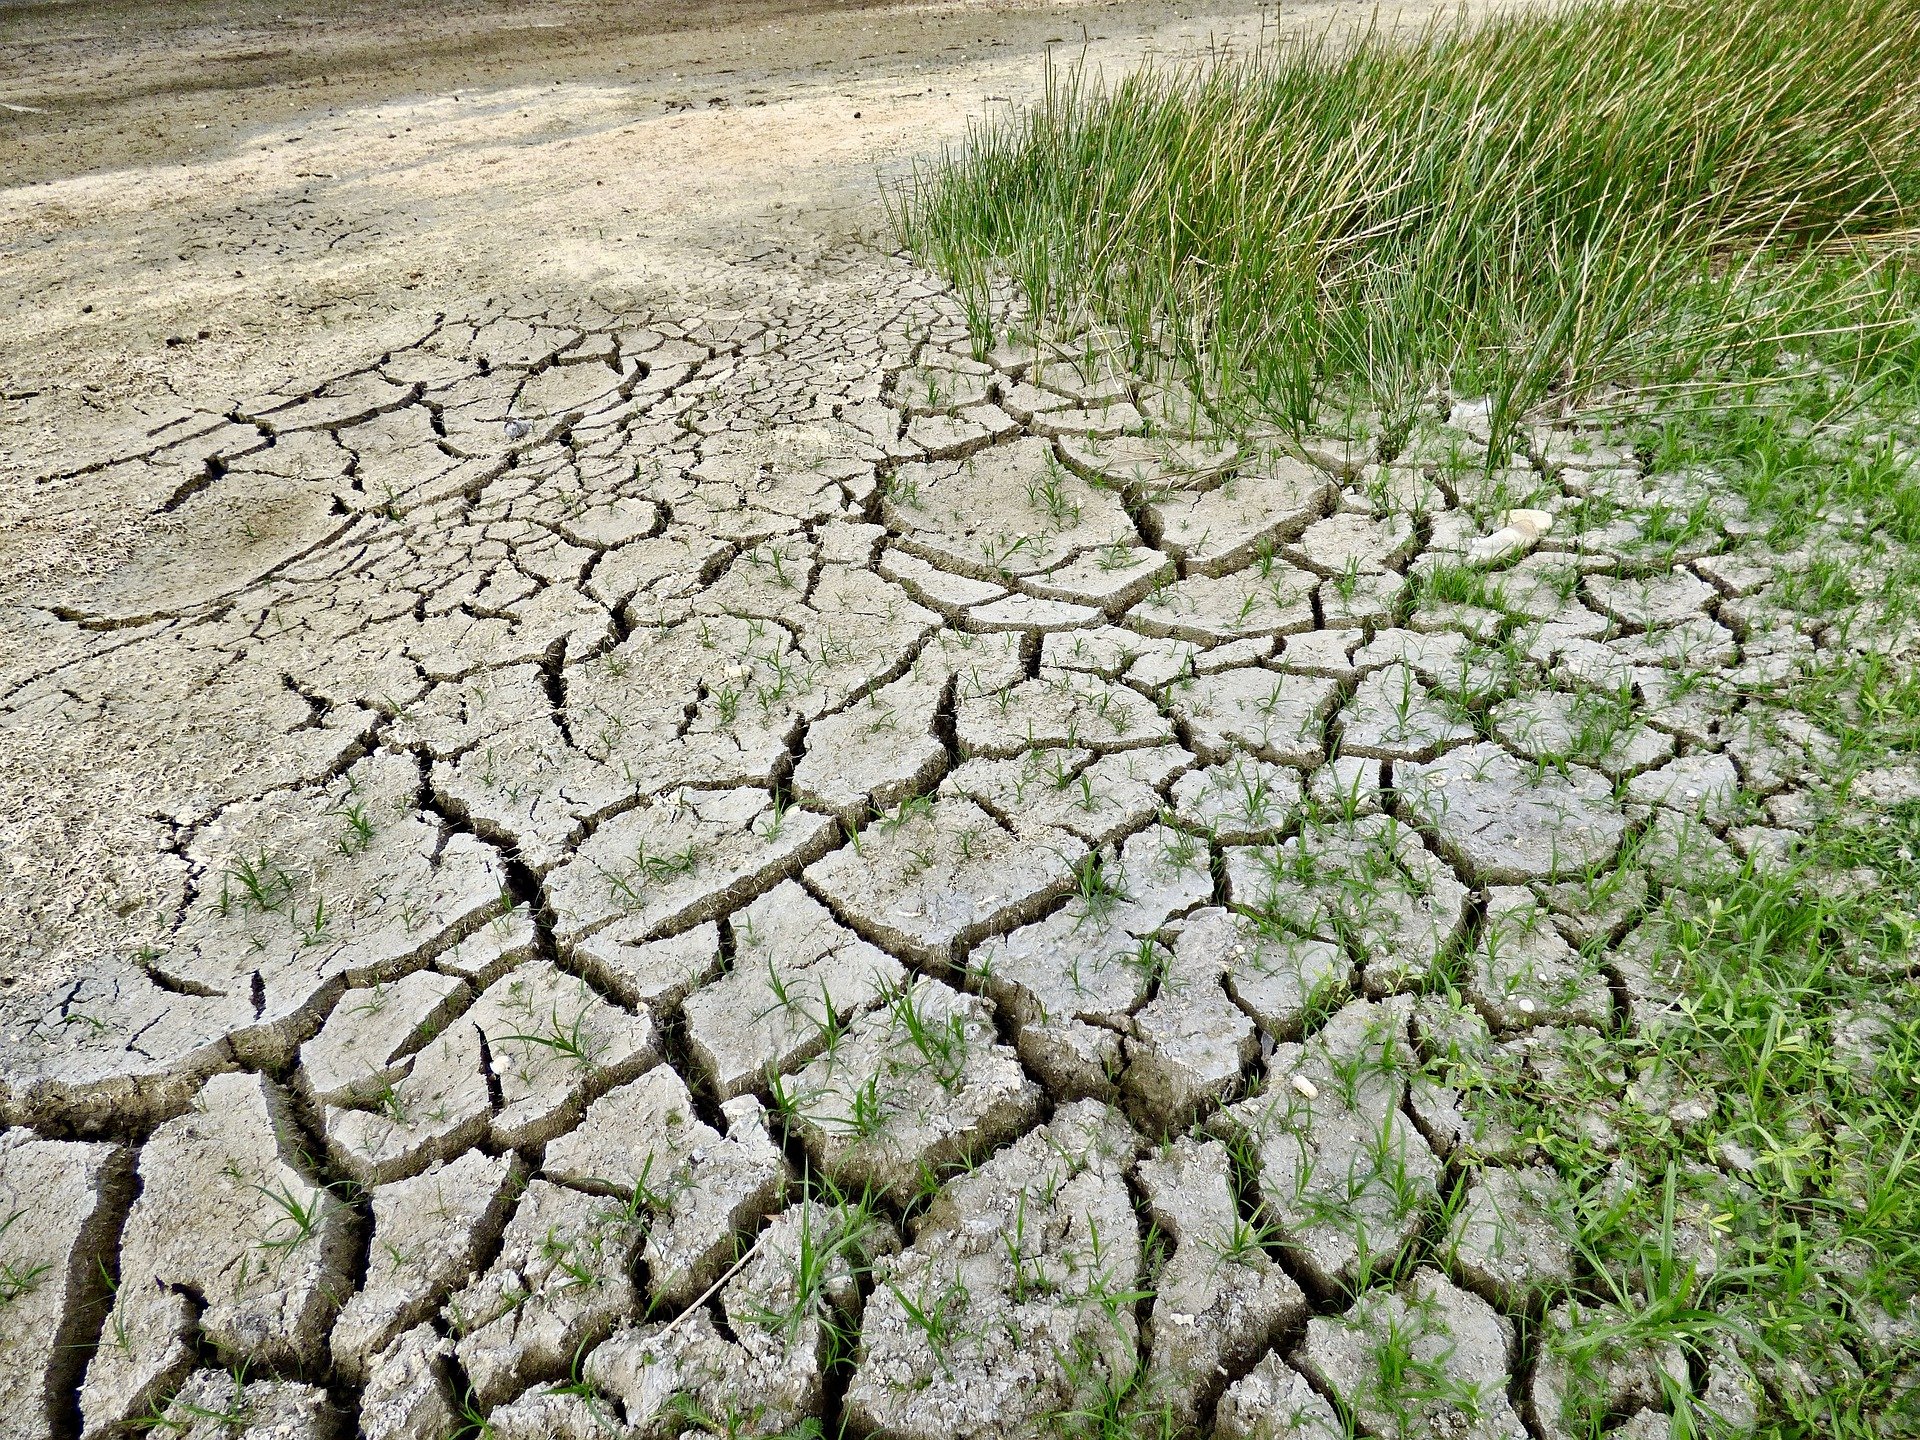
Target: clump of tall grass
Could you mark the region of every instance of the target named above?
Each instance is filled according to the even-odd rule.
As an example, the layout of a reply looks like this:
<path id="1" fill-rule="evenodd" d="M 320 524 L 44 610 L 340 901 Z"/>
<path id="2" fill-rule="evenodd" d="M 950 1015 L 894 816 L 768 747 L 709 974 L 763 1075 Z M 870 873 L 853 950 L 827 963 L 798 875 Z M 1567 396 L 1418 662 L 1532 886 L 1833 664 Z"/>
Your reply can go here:
<path id="1" fill-rule="evenodd" d="M 1436 22 L 1411 36 L 1377 27 L 1267 44 L 1255 55 L 1182 70 L 1144 68 L 1106 87 L 1081 68 L 1053 74 L 1035 109 L 974 131 L 965 147 L 918 171 L 895 197 L 903 239 L 977 302 L 996 271 L 1013 276 L 1041 324 L 1097 319 L 1121 327 L 1143 356 L 1170 356 L 1204 392 L 1306 425 L 1331 402 L 1399 408 L 1438 388 L 1494 397 L 1497 419 L 1605 387 L 1696 384 L 1830 348 L 1865 372 L 1890 348 L 1919 349 L 1907 232 L 1920 199 L 1920 11 L 1912 0 L 1625 0 Z"/>

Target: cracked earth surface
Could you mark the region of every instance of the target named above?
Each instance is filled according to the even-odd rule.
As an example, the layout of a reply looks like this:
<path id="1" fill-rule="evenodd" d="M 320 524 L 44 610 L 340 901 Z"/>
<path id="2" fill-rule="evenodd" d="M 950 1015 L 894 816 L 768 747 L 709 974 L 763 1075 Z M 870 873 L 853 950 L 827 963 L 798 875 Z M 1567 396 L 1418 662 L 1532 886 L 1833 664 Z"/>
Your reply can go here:
<path id="1" fill-rule="evenodd" d="M 1005 343 L 977 359 L 958 303 L 901 259 L 845 248 L 786 259 L 782 288 L 690 319 L 501 306 L 457 317 L 312 389 L 209 415 L 112 466 L 169 517 L 151 562 L 75 586 L 55 603 L 36 672 L 9 687 L 4 723 L 50 771 L 82 776 L 103 743 L 128 748 L 110 783 L 136 784 L 137 874 L 75 875 L 51 833 L 14 867 L 44 939 L 3 1002 L 0 1185 L 72 1199 L 8 1244 L 58 1278 L 7 1318 L 16 1376 L 48 1399 L 5 1433 L 42 1435 L 73 1386 L 86 1436 L 225 1396 L 208 1359 L 243 1360 L 256 1433 L 432 1437 L 486 1414 L 496 1435 L 677 1434 L 697 1411 L 772 1434 L 830 1410 L 886 1435 L 1021 1434 L 1141 1368 L 1180 1416 L 1228 1435 L 1339 1434 L 1334 1404 L 1376 1433 L 1554 1434 L 1550 1371 L 1521 1350 L 1514 1321 L 1575 1265 L 1551 1182 L 1520 1137 L 1480 1131 L 1454 1069 L 1532 1063 L 1600 1029 L 1658 1022 L 1662 977 L 1616 951 L 1662 867 L 1716 865 L 1785 840 L 1740 794 L 1790 813 L 1811 737 L 1735 697 L 1805 658 L 1815 642 L 1772 617 L 1738 517 L 1674 555 L 1645 520 L 1685 487 L 1573 432 L 1546 432 L 1494 495 L 1460 494 L 1431 447 L 1474 445 L 1473 416 L 1384 462 L 1357 445 L 1204 433 L 1189 403 L 1088 348 Z M 1463 566 L 1492 509 L 1521 499 L 1562 516 L 1538 548 L 1488 569 L 1476 601 L 1413 605 L 1409 579 Z M 1413 1415 L 1379 1407 L 1366 1357 L 1387 1330 L 1432 1349 L 1449 1385 Z M 1367 1286 L 1409 1252 L 1423 1259 L 1404 1295 Z M 1471 1199 L 1438 1234 L 1441 1188 L 1465 1181 Z M 822 1196 L 873 1195 L 857 1226 Z M 838 1361 L 825 1340 L 835 1318 L 859 1337 Z"/>
<path id="2" fill-rule="evenodd" d="M 477 304 L 314 383 L 203 411 L 108 459 L 36 476 L 45 494 L 132 493 L 158 520 L 130 561 L 38 596 L 0 698 L 0 727 L 59 805 L 22 805 L 8 842 L 10 970 L 0 991 L 0 1189 L 2 1437 L 110 1436 L 146 1422 L 198 1437 L 646 1436 L 789 1433 L 812 1419 L 901 1438 L 1040 1434 L 1134 1378 L 1181 1423 L 1221 1437 L 1560 1436 L 1568 1377 L 1539 1312 L 1581 1264 L 1541 1151 L 1474 1103 L 1488 1070 L 1552 1080 L 1600 1032 L 1655 1026 L 1677 997 L 1644 916 L 1686 874 L 1786 853 L 1824 737 L 1755 697 L 1834 642 L 1770 596 L 1779 559 L 1724 494 L 1681 542 L 1666 527 L 1702 504 L 1704 477 L 1653 473 L 1595 433 L 1541 429 L 1509 470 L 1460 465 L 1487 437 L 1471 405 L 1403 442 L 1217 434 L 1178 389 L 1133 373 L 1094 335 L 975 348 L 958 301 L 906 261 L 865 245 L 765 251 L 671 314 L 562 302 Z M 1751 1408 L 1741 1368 L 1623 1346 L 1605 1358 L 1609 1412 L 1660 1435 L 1673 1385 Z M 1515 505 L 1554 513 L 1548 534 L 1487 564 L 1474 548 Z M 1383 1345 L 1438 1378 L 1413 1402 L 1380 1388 Z"/>

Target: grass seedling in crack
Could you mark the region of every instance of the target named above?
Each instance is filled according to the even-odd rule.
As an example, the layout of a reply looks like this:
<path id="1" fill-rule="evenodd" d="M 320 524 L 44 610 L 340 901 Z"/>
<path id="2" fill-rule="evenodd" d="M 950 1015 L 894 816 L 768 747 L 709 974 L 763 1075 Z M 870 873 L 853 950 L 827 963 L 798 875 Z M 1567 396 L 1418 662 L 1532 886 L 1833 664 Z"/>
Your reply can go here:
<path id="1" fill-rule="evenodd" d="M 203 1422 L 211 1422 L 223 1432 L 230 1433 L 246 1427 L 253 1418 L 253 1410 L 245 1396 L 248 1362 L 241 1360 L 228 1372 L 233 1391 L 226 1404 L 217 1410 L 178 1398 L 135 1423 L 136 1427 L 148 1432 L 161 1431 L 174 1434 L 183 1434 L 201 1429 Z"/>
<path id="2" fill-rule="evenodd" d="M 839 1047 L 851 1028 L 852 1012 L 842 1012 L 835 1005 L 823 979 L 821 985 L 819 1018 L 807 1017 L 814 1025 L 819 1043 L 819 1053 L 831 1059 L 837 1054 Z"/>
<path id="3" fill-rule="evenodd" d="M 1074 896 L 1080 920 L 1103 921 L 1116 904 L 1127 902 L 1133 898 L 1125 889 L 1121 879 L 1110 866 L 1108 858 L 1098 851 L 1091 851 L 1073 866 Z"/>
<path id="4" fill-rule="evenodd" d="M 341 855 L 351 856 L 365 851 L 371 843 L 374 833 L 374 826 L 363 801 L 356 801 L 351 804 L 344 804 L 335 810 L 344 820 L 345 831 L 338 843 Z"/>
<path id="5" fill-rule="evenodd" d="M 50 1263 L 32 1264 L 22 1259 L 11 1259 L 0 1263 L 0 1311 L 12 1304 L 36 1288 L 52 1267 Z M 6 1234 L 25 1214 L 25 1210 L 16 1210 L 0 1222 L 0 1242 L 4 1242 Z"/>
<path id="6" fill-rule="evenodd" d="M 1249 1218 L 1237 1215 L 1226 1234 L 1213 1238 L 1212 1247 L 1218 1259 L 1226 1263 L 1249 1265 L 1256 1255 L 1264 1255 L 1278 1243 L 1279 1235 L 1277 1227 L 1270 1221 L 1262 1217 Z"/>
<path id="7" fill-rule="evenodd" d="M 581 1009 L 569 1020 L 562 1020 L 557 1004 L 550 1010 L 545 1027 L 539 1030 L 510 1032 L 499 1037 L 501 1042 L 515 1042 L 543 1048 L 557 1055 L 564 1056 L 582 1069 L 591 1067 L 599 1040 L 588 1030 L 587 1023 L 590 1007 L 583 1001 Z"/>
<path id="8" fill-rule="evenodd" d="M 1146 1365 L 1137 1365 L 1119 1374 L 1089 1336 L 1081 1335 L 1075 1338 L 1073 1352 L 1064 1359 L 1070 1392 L 1079 1403 L 1048 1415 L 1049 1433 L 1070 1440 L 1175 1440 L 1182 1431 L 1170 1401 L 1156 1394 Z"/>
<path id="9" fill-rule="evenodd" d="M 1419 1354 L 1420 1342 L 1433 1334 L 1434 1318 L 1418 1310 L 1410 1321 L 1392 1316 L 1385 1333 L 1376 1340 L 1371 1355 L 1375 1369 L 1371 1378 L 1376 1399 L 1391 1412 L 1404 1429 L 1412 1429 L 1422 1408 L 1435 1401 L 1447 1403 L 1462 1411 L 1471 1420 L 1482 1413 L 1478 1394 L 1470 1385 L 1452 1378 L 1445 1363 L 1455 1350 L 1451 1338 L 1435 1356 L 1424 1357 Z"/>
<path id="10" fill-rule="evenodd" d="M 917 1300 L 909 1297 L 895 1285 L 889 1284 L 886 1288 L 901 1306 L 908 1324 L 924 1336 L 935 1361 L 950 1380 L 953 1373 L 948 1362 L 948 1349 L 961 1334 L 959 1317 L 971 1301 L 971 1294 L 957 1277 L 952 1279 L 937 1297 L 929 1295 L 924 1276 Z"/>
<path id="11" fill-rule="evenodd" d="M 604 1283 L 603 1275 L 593 1262 L 599 1259 L 604 1248 L 603 1238 L 599 1234 L 577 1237 L 570 1240 L 561 1239 L 556 1228 L 550 1227 L 539 1246 L 541 1258 L 548 1262 L 552 1273 L 561 1277 L 557 1288 L 563 1291 L 571 1289 L 595 1289 Z"/>
<path id="12" fill-rule="evenodd" d="M 860 1141 L 872 1138 L 884 1129 L 891 1110 L 890 1100 L 881 1093 L 880 1076 L 876 1071 L 847 1094 L 845 1115 L 834 1118 L 833 1122 Z"/>
<path id="13" fill-rule="evenodd" d="M 768 809 L 764 817 L 756 826 L 756 834 L 764 841 L 770 843 L 778 839 L 783 830 L 787 815 L 793 808 L 793 800 L 782 791 L 776 790 L 772 795 Z"/>
<path id="14" fill-rule="evenodd" d="M 491 1440 L 496 1431 L 486 1412 L 469 1388 L 457 1404 L 457 1425 L 452 1440 Z"/>
<path id="15" fill-rule="evenodd" d="M 283 1255 L 298 1247 L 314 1235 L 324 1210 L 326 1199 L 324 1192 L 316 1191 L 304 1201 L 285 1185 L 266 1186 L 255 1182 L 249 1187 L 269 1200 L 281 1212 L 273 1218 L 257 1242 L 258 1248 Z"/>
<path id="16" fill-rule="evenodd" d="M 929 819 L 933 816 L 934 803 L 931 797 L 920 795 L 905 798 L 876 820 L 873 826 L 884 834 L 897 832 L 912 820 Z"/>
<path id="17" fill-rule="evenodd" d="M 923 1010 L 922 989 L 911 981 L 883 992 L 894 1030 L 921 1058 L 919 1067 L 932 1074 L 943 1090 L 952 1092 L 962 1076 L 969 1051 L 969 1039 L 964 1015 L 956 1012 L 939 1021 L 931 1020 Z"/>
<path id="18" fill-rule="evenodd" d="M 268 858 L 263 848 L 255 859 L 242 854 L 231 861 L 222 876 L 219 910 L 224 917 L 233 902 L 229 881 L 240 888 L 243 903 L 259 914 L 274 913 L 291 900 L 296 887 L 291 874 Z"/>
<path id="19" fill-rule="evenodd" d="M 566 1380 L 551 1385 L 550 1393 L 573 1397 L 583 1402 L 593 1423 L 610 1432 L 616 1431 L 618 1413 L 613 1402 L 583 1371 L 582 1363 L 590 1347 L 585 1341 L 575 1348 Z"/>
<path id="20" fill-rule="evenodd" d="M 596 867 L 609 887 L 610 897 L 630 908 L 638 908 L 644 904 L 644 893 L 647 887 L 692 874 L 699 865 L 700 852 L 696 843 L 690 842 L 675 851 L 651 852 L 644 841 L 636 846 L 631 861 L 621 868 Z"/>

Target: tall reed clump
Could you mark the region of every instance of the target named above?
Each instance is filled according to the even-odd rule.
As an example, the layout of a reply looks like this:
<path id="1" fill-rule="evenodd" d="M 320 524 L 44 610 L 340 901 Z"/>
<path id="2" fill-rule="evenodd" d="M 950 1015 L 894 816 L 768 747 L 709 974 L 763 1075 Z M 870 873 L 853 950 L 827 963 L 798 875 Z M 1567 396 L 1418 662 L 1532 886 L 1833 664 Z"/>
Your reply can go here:
<path id="1" fill-rule="evenodd" d="M 1702 383 L 1748 373 L 1781 353 L 1832 353 L 1864 374 L 1894 349 L 1912 366 L 1915 288 L 1907 243 L 1920 195 L 1920 7 L 1912 0 L 1625 0 L 1436 22 L 1414 35 L 1367 28 L 1265 45 L 1258 54 L 1184 70 L 1142 69 L 1106 87 L 1080 68 L 1050 76 L 1044 101 L 917 172 L 894 198 L 902 238 L 977 303 L 995 270 L 1018 281 L 1040 323 L 1097 319 L 1121 327 L 1144 354 L 1170 355 L 1204 393 L 1304 425 L 1344 403 L 1396 410 L 1440 386 L 1495 398 L 1496 419 L 1606 386 Z"/>

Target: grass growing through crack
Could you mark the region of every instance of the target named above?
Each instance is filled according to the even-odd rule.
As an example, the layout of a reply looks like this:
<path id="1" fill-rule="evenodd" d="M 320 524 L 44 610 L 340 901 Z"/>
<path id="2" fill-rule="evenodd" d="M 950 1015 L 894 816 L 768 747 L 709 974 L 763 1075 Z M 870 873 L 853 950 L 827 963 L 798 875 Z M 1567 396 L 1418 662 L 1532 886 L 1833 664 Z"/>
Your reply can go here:
<path id="1" fill-rule="evenodd" d="M 952 1278 L 938 1295 L 930 1295 L 923 1276 L 922 1287 L 917 1296 L 911 1297 L 890 1282 L 887 1287 L 899 1304 L 909 1326 L 923 1335 L 934 1359 L 951 1379 L 952 1373 L 948 1364 L 948 1350 L 961 1335 L 960 1316 L 972 1298 L 958 1278 Z"/>
<path id="2" fill-rule="evenodd" d="M 245 1396 L 248 1367 L 244 1360 L 235 1364 L 228 1373 L 232 1389 L 230 1398 L 218 1409 L 177 1397 L 162 1408 L 158 1406 L 146 1416 L 133 1421 L 134 1428 L 148 1435 L 159 1434 L 181 1435 L 200 1430 L 209 1422 L 223 1433 L 233 1433 L 248 1425 L 253 1416 L 253 1408 Z"/>
<path id="3" fill-rule="evenodd" d="M 1889 684 L 1884 663 L 1870 655 L 1803 678 L 1792 693 L 1793 707 L 1829 729 L 1839 750 L 1831 807 L 1787 863 L 1702 869 L 1671 881 L 1648 914 L 1667 1004 L 1633 1029 L 1589 1038 L 1567 1061 L 1525 1074 L 1498 1063 L 1481 1080 L 1481 1112 L 1540 1148 L 1572 1183 L 1588 1297 L 1612 1307 L 1565 1341 L 1576 1359 L 1609 1344 L 1676 1344 L 1694 1358 L 1725 1367 L 1724 1351 L 1737 1349 L 1764 1377 L 1766 1434 L 1844 1436 L 1901 1433 L 1917 1415 L 1912 1380 L 1920 1355 L 1920 1123 L 1908 1099 L 1920 1085 L 1920 999 L 1912 979 L 1915 938 L 1920 938 L 1920 800 L 1870 812 L 1846 801 L 1848 775 L 1920 749 L 1920 688 L 1909 674 Z M 1716 1433 L 1699 1403 L 1675 1397 L 1698 1433 Z"/>
<path id="4" fill-rule="evenodd" d="M 1495 430 L 1553 393 L 1585 394 L 1614 382 L 1684 384 L 1801 344 L 1861 376 L 1914 351 L 1913 274 L 1898 255 L 1920 193 L 1920 73 L 1900 58 L 1920 52 L 1920 11 L 1903 0 L 1750 0 L 1730 5 L 1631 0 L 1567 5 L 1527 15 L 1437 21 L 1416 36 L 1373 29 L 1294 40 L 1190 72 L 1146 67 L 1105 88 L 1082 70 L 1055 74 L 1034 110 L 974 132 L 967 148 L 920 170 L 894 200 L 900 234 L 984 313 L 990 274 L 1011 273 L 1042 326 L 1100 318 L 1124 332 L 1137 357 L 1169 356 L 1201 391 L 1309 425 L 1328 402 L 1400 413 L 1437 383 L 1492 398 Z"/>
<path id="5" fill-rule="evenodd" d="M 510 1032 L 498 1036 L 502 1043 L 515 1043 L 528 1047 L 536 1047 L 569 1060 L 581 1068 L 592 1065 L 598 1040 L 588 1027 L 590 1000 L 583 993 L 581 1007 L 570 1020 L 563 1020 L 557 1001 L 550 1009 L 544 1028 Z M 528 1019 L 537 1023 L 539 1017 L 528 1008 Z M 530 1059 L 534 1051 L 528 1050 L 525 1055 Z"/>
<path id="6" fill-rule="evenodd" d="M 271 1202 L 279 1211 L 257 1243 L 259 1248 L 283 1254 L 297 1248 L 313 1235 L 324 1214 L 325 1194 L 316 1190 L 304 1199 L 285 1184 L 270 1186 L 255 1183 L 250 1187 Z"/>
<path id="7" fill-rule="evenodd" d="M 52 1267 L 47 1262 L 31 1263 L 23 1259 L 10 1259 L 0 1263 L 0 1311 L 38 1287 Z M 0 1221 L 0 1240 L 27 1213 L 23 1210 L 15 1210 Z"/>

